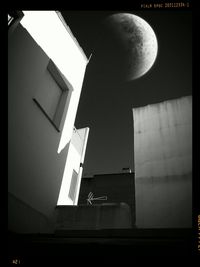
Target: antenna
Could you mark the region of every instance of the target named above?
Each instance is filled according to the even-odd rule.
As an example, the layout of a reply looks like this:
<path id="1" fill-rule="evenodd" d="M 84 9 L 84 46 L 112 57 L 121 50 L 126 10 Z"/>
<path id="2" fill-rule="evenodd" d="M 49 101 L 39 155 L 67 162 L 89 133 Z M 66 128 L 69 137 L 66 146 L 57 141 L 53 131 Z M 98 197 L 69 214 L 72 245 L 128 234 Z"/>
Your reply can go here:
<path id="1" fill-rule="evenodd" d="M 95 200 L 107 200 L 107 196 L 95 197 L 97 198 L 92 197 L 95 195 L 91 192 L 89 192 L 87 200 L 87 204 L 88 204 L 92 205 L 92 201 Z"/>

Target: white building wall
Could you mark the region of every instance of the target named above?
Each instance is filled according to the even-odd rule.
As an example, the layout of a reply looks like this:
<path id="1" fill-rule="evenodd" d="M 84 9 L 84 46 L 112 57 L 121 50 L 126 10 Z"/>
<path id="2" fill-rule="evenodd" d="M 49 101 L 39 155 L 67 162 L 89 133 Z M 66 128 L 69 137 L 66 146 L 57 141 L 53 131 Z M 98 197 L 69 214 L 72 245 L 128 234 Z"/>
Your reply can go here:
<path id="1" fill-rule="evenodd" d="M 192 223 L 192 131 L 192 96 L 177 99 L 133 109 L 134 125 L 134 149 L 135 171 L 136 210 L 136 225 L 141 228 L 184 227 L 191 227 Z"/>
<path id="2" fill-rule="evenodd" d="M 71 141 L 70 140 L 69 148 L 67 156 L 66 161 L 63 177 L 58 200 L 57 205 L 77 205 L 78 201 L 79 194 L 82 175 L 82 169 L 83 169 L 82 165 L 84 162 L 84 160 L 86 148 L 88 137 L 89 132 L 89 128 L 87 126 L 86 128 L 80 129 L 78 130 L 74 128 L 74 130 Z M 70 187 L 71 181 L 73 178 L 72 174 L 74 170 L 78 175 L 75 192 L 75 198 L 72 200 L 69 196 Z"/>
<path id="3" fill-rule="evenodd" d="M 18 232 L 52 232 L 54 225 L 54 212 L 58 199 L 66 162 L 69 155 L 70 145 L 82 84 L 86 67 L 88 62 L 77 42 L 67 28 L 63 26 L 62 22 L 56 12 L 29 12 L 27 11 L 20 23 L 8 38 L 8 193 L 8 222 L 10 230 Z M 50 80 L 46 81 L 45 75 L 50 58 L 65 78 L 70 91 L 70 96 L 67 100 L 62 121 L 62 126 L 58 132 L 33 100 L 37 92 L 41 86 L 50 83 Z M 35 42 L 35 35 L 30 33 L 34 27 L 34 32 L 39 32 L 43 35 L 43 39 L 47 38 L 48 42 L 46 47 L 39 41 Z M 58 30 L 57 26 L 63 29 L 61 36 L 65 39 L 70 42 L 71 46 L 67 47 L 62 46 L 56 32 Z M 58 62 L 62 55 L 63 58 L 71 67 L 66 68 Z M 30 16 L 34 18 L 31 23 L 23 24 Z M 80 163 L 80 156 L 78 153 L 76 164 L 78 169 Z M 49 44 L 55 53 L 54 57 L 48 49 Z M 52 25 L 48 24 L 47 17 L 51 17 Z M 73 62 L 70 54 L 75 58 Z M 67 177 L 70 182 L 71 176 Z M 76 76 L 80 78 L 75 81 Z"/>
<path id="4" fill-rule="evenodd" d="M 69 81 L 72 86 L 74 90 L 72 94 L 68 108 L 58 149 L 58 154 L 64 148 L 71 138 L 77 109 L 78 105 L 83 81 L 86 67 L 88 60 L 85 55 L 72 33 L 70 29 L 66 24 L 62 18 L 61 14 L 59 12 L 51 11 L 24 11 L 24 16 L 21 22 L 23 26 L 30 34 L 47 55 L 52 60 L 63 75 Z"/>

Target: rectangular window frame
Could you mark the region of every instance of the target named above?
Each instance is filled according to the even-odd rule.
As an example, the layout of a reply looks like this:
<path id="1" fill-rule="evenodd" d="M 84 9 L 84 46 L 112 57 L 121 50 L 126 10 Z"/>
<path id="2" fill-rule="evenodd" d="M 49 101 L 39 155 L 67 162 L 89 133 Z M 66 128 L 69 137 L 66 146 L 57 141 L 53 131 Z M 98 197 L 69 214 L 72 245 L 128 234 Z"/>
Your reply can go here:
<path id="1" fill-rule="evenodd" d="M 59 87 L 61 91 L 61 95 L 58 102 L 53 118 L 51 118 L 47 112 L 45 110 L 35 96 L 33 99 L 33 100 L 37 105 L 49 121 L 59 133 L 61 130 L 61 123 L 64 112 L 67 99 L 70 94 L 69 95 L 70 90 L 67 84 L 66 79 L 61 73 L 56 66 L 52 60 L 50 59 L 48 64 L 47 69 L 56 83 Z"/>

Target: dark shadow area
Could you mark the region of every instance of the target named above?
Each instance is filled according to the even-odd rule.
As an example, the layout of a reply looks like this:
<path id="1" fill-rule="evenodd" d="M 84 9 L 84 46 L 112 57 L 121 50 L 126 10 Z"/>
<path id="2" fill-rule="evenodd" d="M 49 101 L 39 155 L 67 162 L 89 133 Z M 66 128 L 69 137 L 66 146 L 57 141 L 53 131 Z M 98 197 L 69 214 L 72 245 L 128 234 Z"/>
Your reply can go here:
<path id="1" fill-rule="evenodd" d="M 101 264 L 123 264 L 122 266 L 127 263 L 132 262 L 138 257 L 147 255 L 152 256 L 163 256 L 167 257 L 171 255 L 177 256 L 182 258 L 186 256 L 196 255 L 192 239 L 192 229 L 107 229 L 104 230 L 84 230 L 67 231 L 61 236 L 53 234 L 20 234 L 15 234 L 9 233 L 9 261 L 15 258 L 20 260 L 22 265 L 27 266 L 31 265 L 38 266 L 41 264 L 58 263 L 62 262 L 67 264 L 70 262 L 82 262 L 89 263 L 93 262 L 93 267 L 96 263 Z"/>

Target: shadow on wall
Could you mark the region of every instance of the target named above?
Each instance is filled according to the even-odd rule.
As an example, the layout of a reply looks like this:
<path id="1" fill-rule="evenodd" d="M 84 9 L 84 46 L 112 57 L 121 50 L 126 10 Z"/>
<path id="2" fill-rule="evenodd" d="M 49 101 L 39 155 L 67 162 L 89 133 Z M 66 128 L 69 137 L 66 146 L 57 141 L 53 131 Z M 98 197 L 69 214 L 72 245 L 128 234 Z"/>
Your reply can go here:
<path id="1" fill-rule="evenodd" d="M 8 197 L 9 229 L 16 232 L 48 232 L 52 227 L 49 221 L 53 221 L 54 210 L 57 203 L 60 188 L 65 164 L 68 151 L 68 144 L 59 155 L 57 151 L 61 135 L 49 121 L 33 100 L 38 90 L 45 86 L 53 85 L 53 81 L 46 76 L 49 59 L 42 49 L 38 45 L 20 23 L 11 36 L 9 36 L 8 45 L 8 117 L 8 189 L 9 193 Z M 48 221 L 46 220 L 47 215 Z"/>
<path id="2" fill-rule="evenodd" d="M 102 204 L 71 206 L 57 206 L 56 209 L 57 216 L 56 229 L 56 233 L 61 233 L 65 230 L 89 230 L 110 229 L 119 229 L 130 228 L 132 227 L 131 216 L 131 211 L 129 206 L 125 203 L 118 203 L 120 204 L 112 203 L 105 203 L 107 204 Z"/>
<path id="3" fill-rule="evenodd" d="M 47 217 L 43 214 L 30 206 L 13 195 L 9 193 L 8 194 L 8 228 L 9 230 L 13 230 L 18 233 L 48 233 L 53 232 L 54 228 L 54 226 L 50 221 L 48 217 Z"/>

